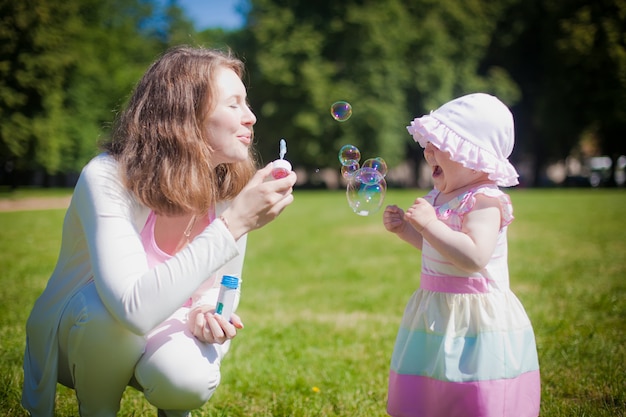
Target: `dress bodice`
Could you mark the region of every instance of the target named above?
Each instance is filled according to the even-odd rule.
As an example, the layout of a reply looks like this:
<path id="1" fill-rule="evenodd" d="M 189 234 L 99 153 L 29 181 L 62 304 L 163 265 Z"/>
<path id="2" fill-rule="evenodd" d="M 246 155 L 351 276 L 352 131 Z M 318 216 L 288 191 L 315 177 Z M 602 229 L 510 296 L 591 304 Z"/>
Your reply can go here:
<path id="1" fill-rule="evenodd" d="M 445 258 L 424 239 L 422 250 L 422 277 L 426 276 L 436 278 L 450 277 L 455 278 L 472 278 L 486 280 L 490 289 L 503 289 L 509 287 L 507 235 L 507 228 L 513 219 L 512 206 L 509 196 L 495 186 L 483 185 L 469 190 L 447 202 L 438 206 L 433 205 L 439 192 L 435 189 L 426 195 L 425 199 L 434 206 L 438 218 L 455 231 L 460 231 L 462 227 L 464 216 L 472 210 L 476 202 L 476 196 L 480 194 L 489 197 L 498 199 L 501 210 L 501 223 L 496 246 L 486 267 L 480 271 L 470 274 L 456 267 Z"/>

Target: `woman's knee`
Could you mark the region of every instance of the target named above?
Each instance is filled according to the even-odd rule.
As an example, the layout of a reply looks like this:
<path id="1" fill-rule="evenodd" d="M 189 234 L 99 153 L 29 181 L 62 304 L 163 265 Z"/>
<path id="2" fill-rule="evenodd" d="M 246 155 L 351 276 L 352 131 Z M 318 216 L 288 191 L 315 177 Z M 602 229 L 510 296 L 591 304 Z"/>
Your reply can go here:
<path id="1" fill-rule="evenodd" d="M 219 385 L 221 376 L 219 365 L 205 361 L 192 366 L 188 363 L 176 365 L 177 358 L 171 358 L 172 362 L 166 366 L 156 367 L 151 363 L 140 361 L 135 371 L 136 377 L 143 389 L 147 400 L 160 409 L 181 410 L 190 410 L 202 407 L 211 397 Z"/>
<path id="2" fill-rule="evenodd" d="M 194 337 L 187 329 L 186 310 L 179 312 L 163 323 L 148 335 L 145 354 L 140 359 L 135 369 L 135 378 L 142 388 L 147 400 L 160 409 L 169 410 L 192 410 L 200 407 L 208 401 L 220 383 L 220 364 L 222 358 L 228 350 L 229 344 L 221 345 L 213 345 L 201 342 Z"/>

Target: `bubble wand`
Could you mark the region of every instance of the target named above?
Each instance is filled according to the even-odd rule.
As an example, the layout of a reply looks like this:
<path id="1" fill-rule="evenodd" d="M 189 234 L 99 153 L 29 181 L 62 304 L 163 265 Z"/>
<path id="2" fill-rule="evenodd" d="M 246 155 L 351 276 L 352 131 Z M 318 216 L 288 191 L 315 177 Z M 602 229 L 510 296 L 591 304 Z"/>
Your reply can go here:
<path id="1" fill-rule="evenodd" d="M 292 167 L 289 161 L 285 160 L 284 157 L 287 151 L 287 147 L 285 139 L 281 138 L 279 145 L 279 155 L 280 159 L 274 161 L 273 164 L 272 177 L 275 179 L 279 179 L 288 176 L 292 169 Z"/>

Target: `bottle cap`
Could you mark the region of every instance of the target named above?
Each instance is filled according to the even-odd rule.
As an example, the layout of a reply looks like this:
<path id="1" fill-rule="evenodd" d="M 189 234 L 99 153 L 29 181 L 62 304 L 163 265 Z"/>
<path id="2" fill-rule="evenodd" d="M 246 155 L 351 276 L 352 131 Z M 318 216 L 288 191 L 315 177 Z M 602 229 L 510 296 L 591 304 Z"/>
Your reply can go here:
<path id="1" fill-rule="evenodd" d="M 239 284 L 239 279 L 236 277 L 227 275 L 223 275 L 221 282 L 221 286 L 222 285 L 230 289 L 237 289 Z"/>
<path id="2" fill-rule="evenodd" d="M 278 179 L 286 177 L 292 169 L 292 167 L 289 161 L 282 159 L 278 159 L 272 162 L 272 166 L 273 164 L 272 176 L 274 179 Z"/>

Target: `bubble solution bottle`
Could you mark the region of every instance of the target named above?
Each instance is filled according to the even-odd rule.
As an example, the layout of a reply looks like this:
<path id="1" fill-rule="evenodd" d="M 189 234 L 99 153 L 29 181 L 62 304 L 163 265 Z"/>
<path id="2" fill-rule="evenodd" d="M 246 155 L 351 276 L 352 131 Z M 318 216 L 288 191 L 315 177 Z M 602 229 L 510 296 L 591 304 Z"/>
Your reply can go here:
<path id="1" fill-rule="evenodd" d="M 221 280 L 221 284 L 216 307 L 216 314 L 220 314 L 229 322 L 232 314 L 239 284 L 239 279 L 236 277 L 228 275 L 224 275 Z"/>
<path id="2" fill-rule="evenodd" d="M 283 159 L 273 161 L 273 165 L 272 176 L 275 179 L 280 179 L 288 176 L 292 169 L 291 165 L 288 161 Z"/>

